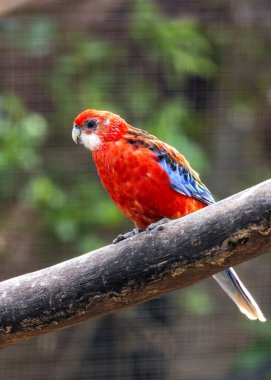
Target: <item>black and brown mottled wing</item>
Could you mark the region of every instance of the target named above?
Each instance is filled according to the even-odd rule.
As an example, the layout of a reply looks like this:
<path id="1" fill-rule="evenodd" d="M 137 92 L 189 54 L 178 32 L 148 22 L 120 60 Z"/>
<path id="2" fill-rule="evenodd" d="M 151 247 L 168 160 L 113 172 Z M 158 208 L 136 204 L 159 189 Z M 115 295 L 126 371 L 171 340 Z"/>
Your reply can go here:
<path id="1" fill-rule="evenodd" d="M 209 190 L 201 181 L 198 174 L 193 170 L 183 155 L 174 148 L 158 139 L 154 136 L 145 131 L 135 128 L 130 128 L 125 136 L 128 143 L 132 145 L 137 149 L 141 148 L 150 149 L 156 157 L 160 166 L 165 170 L 169 177 L 172 189 L 189 197 L 198 199 L 208 205 L 215 202 Z"/>

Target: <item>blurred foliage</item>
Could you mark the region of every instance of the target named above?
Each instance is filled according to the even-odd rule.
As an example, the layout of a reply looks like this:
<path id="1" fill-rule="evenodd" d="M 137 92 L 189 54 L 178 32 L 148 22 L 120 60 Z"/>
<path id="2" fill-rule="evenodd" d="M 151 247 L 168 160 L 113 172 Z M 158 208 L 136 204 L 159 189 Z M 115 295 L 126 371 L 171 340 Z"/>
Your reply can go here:
<path id="1" fill-rule="evenodd" d="M 19 97 L 14 94 L 2 94 L 2 113 L 0 143 L 2 149 L 0 154 L 1 172 L 7 180 L 2 182 L 1 197 L 17 197 L 38 211 L 41 229 L 52 239 L 52 244 L 72 244 L 77 251 L 90 250 L 105 244 L 109 236 L 113 236 L 125 220 L 105 193 L 91 178 L 75 172 L 69 173 L 70 178 L 63 178 L 63 171 L 67 170 L 54 161 L 52 165 L 45 159 L 50 141 L 57 139 L 71 143 L 69 126 L 77 113 L 86 108 L 108 109 L 120 113 L 137 126 L 147 129 L 179 148 L 190 157 L 191 162 L 199 170 L 203 170 L 207 165 L 205 153 L 195 138 L 200 125 L 184 96 L 179 91 L 173 92 L 167 97 L 162 96 L 157 80 L 162 78 L 167 88 L 178 87 L 190 73 L 205 77 L 214 74 L 214 64 L 211 58 L 211 45 L 200 29 L 196 22 L 186 19 L 174 20 L 166 17 L 153 2 L 145 3 L 139 0 L 135 4 L 130 35 L 130 46 L 125 46 L 118 40 L 105 40 L 97 36 L 92 37 L 82 32 L 69 42 L 65 51 L 60 48 L 61 38 L 55 39 L 56 34 L 61 36 L 61 32 L 53 22 L 32 18 L 28 30 L 13 19 L 3 25 L 1 38 L 11 44 L 13 48 L 30 56 L 47 55 L 55 52 L 52 68 L 45 79 L 45 83 L 51 95 L 55 112 L 47 122 L 41 114 L 33 113 L 25 108 Z M 146 64 L 144 70 L 138 66 L 138 61 L 129 59 L 135 52 Z M 19 193 L 13 181 L 19 177 L 23 177 Z M 121 61 L 130 62 L 123 72 L 121 68 Z M 20 33 L 20 39 L 11 39 Z M 154 72 L 153 77 L 148 74 Z"/>
<path id="2" fill-rule="evenodd" d="M 152 63 L 166 67 L 169 65 L 171 69 L 170 74 L 166 76 L 172 87 L 178 85 L 180 80 L 184 80 L 188 75 L 193 74 L 199 76 L 207 77 L 211 75 L 215 72 L 215 64 L 210 58 L 212 51 L 210 42 L 204 35 L 195 21 L 191 19 L 177 19 L 167 18 L 160 10 L 156 2 L 150 1 L 138 0 L 136 4 L 134 15 L 134 24 L 131 30 L 131 37 L 136 39 L 141 46 L 145 51 L 147 59 L 150 59 Z M 165 75 L 170 73 L 166 68 Z"/>
<path id="3" fill-rule="evenodd" d="M 193 314 L 200 316 L 209 315 L 213 310 L 214 312 L 214 306 L 213 301 L 206 290 L 202 287 L 194 286 L 192 286 L 187 289 L 184 290 L 183 293 L 182 297 L 180 297 L 180 306 L 184 304 L 187 309 Z"/>
<path id="4" fill-rule="evenodd" d="M 191 78 L 206 83 L 222 81 L 226 87 L 228 78 L 224 79 L 225 61 L 230 61 L 230 66 L 239 66 L 231 60 L 231 51 L 239 49 L 236 28 L 227 28 L 217 25 L 207 31 L 196 18 L 171 17 L 154 1 L 137 0 L 133 4 L 130 19 L 125 28 L 126 39 L 112 37 L 95 30 L 87 31 L 69 30 L 69 35 L 54 20 L 30 15 L 27 28 L 14 17 L 4 20 L 0 26 L 0 40 L 5 49 L 10 49 L 20 57 L 43 58 L 48 60 L 48 67 L 44 75 L 42 86 L 50 100 L 51 113 L 32 111 L 26 101 L 15 92 L 0 92 L 0 177 L 0 191 L 1 209 L 21 203 L 28 206 L 38 216 L 41 240 L 46 240 L 48 251 L 57 249 L 67 257 L 97 248 L 111 241 L 113 237 L 131 227 L 104 191 L 97 178 L 90 173 L 96 173 L 93 165 L 84 160 L 84 152 L 71 141 L 71 128 L 74 117 L 85 108 L 107 109 L 120 114 L 136 127 L 146 129 L 173 145 L 188 157 L 193 167 L 203 175 L 208 171 L 209 163 L 204 148 L 204 142 L 199 137 L 201 130 L 207 128 L 201 110 L 198 111 L 184 89 Z M 243 140 L 249 137 L 252 151 L 258 142 L 251 138 L 258 114 L 263 110 L 258 110 L 258 97 L 264 98 L 267 89 L 270 70 L 263 70 L 255 80 L 245 73 L 243 66 L 232 76 L 245 83 L 228 101 L 229 110 L 224 126 L 225 131 L 229 126 L 237 131 L 236 136 Z M 253 331 L 261 343 L 240 352 L 233 371 L 243 371 L 247 368 L 258 367 L 270 353 L 270 325 L 266 324 L 259 329 L 257 324 L 253 324 Z M 204 288 L 194 287 L 183 291 L 180 302 L 192 314 L 199 317 L 208 315 L 215 309 L 213 301 Z M 255 62 L 266 51 L 270 56 L 270 51 L 260 31 L 251 26 L 243 31 L 248 37 L 249 44 L 241 46 L 244 61 Z M 258 164 L 251 167 L 250 171 L 243 170 L 249 181 L 259 177 L 259 168 L 266 167 L 257 156 Z M 6 218 L 6 212 L 1 212 L 0 220 Z M 252 155 L 249 162 L 254 163 L 256 158 Z M 256 96 L 251 98 L 249 90 Z M 215 126 L 215 134 L 220 130 Z M 220 59 L 213 59 L 219 55 Z M 237 139 L 228 143 L 235 143 Z"/>
<path id="5" fill-rule="evenodd" d="M 108 109 L 130 117 L 131 122 L 158 135 L 184 152 L 198 170 L 203 170 L 207 164 L 203 149 L 193 139 L 200 125 L 184 97 L 179 91 L 168 98 L 161 95 L 156 82 L 157 76 L 145 80 L 153 67 L 169 65 L 175 70 L 165 70 L 164 79 L 168 87 L 172 87 L 172 78 L 176 84 L 179 80 L 183 81 L 188 74 L 192 72 L 202 76 L 210 75 L 214 67 L 210 54 L 210 45 L 195 23 L 190 20 L 180 20 L 172 23 L 172 19 L 167 19 L 154 7 L 154 3 L 148 2 L 148 17 L 142 20 L 138 8 L 146 5 L 136 2 L 130 47 L 124 46 L 116 40 L 108 41 L 82 34 L 70 42 L 70 49 L 56 56 L 53 69 L 47 81 L 57 111 L 55 115 L 56 119 L 51 121 L 51 125 L 70 125 L 75 115 L 83 109 L 90 107 L 100 109 Z M 73 173 L 73 181 L 68 187 L 58 188 L 52 179 L 44 176 L 35 178 L 28 191 L 28 200 L 41 209 L 48 223 L 61 241 L 78 241 L 79 249 L 92 249 L 104 243 L 97 237 L 97 228 L 114 229 L 122 222 L 123 218 L 106 195 L 87 178 L 75 178 Z M 139 56 L 150 58 L 144 71 L 138 72 L 137 61 L 133 60 L 124 72 L 120 72 L 120 61 L 128 61 L 136 47 Z M 151 36 L 154 50 L 146 54 L 146 39 Z M 70 134 L 60 128 L 58 138 L 70 138 Z M 55 171 L 55 178 L 60 168 L 51 169 L 51 174 Z M 173 51 L 178 51 L 178 57 L 174 56 Z M 176 62 L 184 62 L 183 66 Z M 50 133 L 56 134 L 55 129 Z M 80 213 L 75 212 L 80 209 Z"/>
<path id="6" fill-rule="evenodd" d="M 265 324 L 254 324 L 253 329 L 254 333 L 256 333 L 258 338 L 256 343 L 247 347 L 239 352 L 237 356 L 233 367 L 233 371 L 239 373 L 249 373 L 257 372 L 257 370 L 262 368 L 267 367 L 269 372 L 269 376 L 263 377 L 269 379 L 271 371 L 269 367 L 270 366 L 271 344 L 270 346 L 271 338 L 271 324 L 268 320 Z M 255 373 L 255 378 L 263 378 L 262 376 L 260 377 Z M 249 330 L 249 324 L 248 327 Z"/>
<path id="7" fill-rule="evenodd" d="M 133 21 L 130 33 L 130 44 L 123 46 L 120 40 L 106 41 L 97 38 L 93 39 L 83 34 L 75 40 L 71 41 L 70 51 L 58 56 L 53 72 L 50 76 L 50 88 L 59 113 L 57 114 L 58 120 L 64 124 L 71 120 L 78 111 L 86 108 L 109 109 L 114 112 L 129 116 L 129 121 L 140 128 L 144 128 L 164 139 L 187 154 L 194 166 L 201 171 L 207 167 L 206 157 L 201 145 L 196 143 L 195 138 L 202 124 L 189 105 L 185 97 L 180 91 L 183 82 L 191 74 L 206 78 L 215 73 L 215 65 L 212 58 L 211 43 L 200 29 L 196 22 L 188 19 L 173 20 L 164 16 L 154 2 L 148 2 L 136 1 L 133 16 Z M 122 62 L 130 62 L 121 72 L 123 66 Z M 164 90 L 169 92 L 168 96 L 163 95 Z M 131 59 L 136 53 L 137 59 Z M 164 84 L 159 86 L 159 81 Z"/>
<path id="8" fill-rule="evenodd" d="M 20 190 L 30 182 L 31 182 L 42 161 L 40 149 L 45 140 L 45 136 L 47 131 L 47 123 L 42 115 L 28 111 L 24 106 L 19 98 L 13 94 L 2 94 L 0 101 L 0 175 L 4 180 L 0 181 L 1 199 L 14 198 L 19 199 L 21 195 L 16 184 L 19 178 L 24 178 L 20 184 Z"/>
<path id="9" fill-rule="evenodd" d="M 53 22 L 45 19 L 37 19 L 33 16 L 27 29 L 24 22 L 20 22 L 15 18 L 5 20 L 1 23 L 2 31 L 0 38 L 3 44 L 7 43 L 11 47 L 18 50 L 24 54 L 26 54 L 31 57 L 40 57 L 48 55 L 51 51 L 56 34 L 57 29 Z M 20 38 L 15 38 L 13 37 L 20 34 Z"/>

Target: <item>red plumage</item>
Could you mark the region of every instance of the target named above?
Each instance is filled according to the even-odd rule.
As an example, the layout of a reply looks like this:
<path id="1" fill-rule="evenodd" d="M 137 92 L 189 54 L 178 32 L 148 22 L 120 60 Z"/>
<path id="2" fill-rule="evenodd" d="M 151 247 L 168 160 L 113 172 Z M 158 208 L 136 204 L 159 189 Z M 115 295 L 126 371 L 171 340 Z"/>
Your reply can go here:
<path id="1" fill-rule="evenodd" d="M 123 119 L 111 114 L 92 110 L 80 114 L 75 120 L 75 125 L 82 126 L 86 120 L 93 119 L 98 121 L 99 125 L 95 133 L 101 138 L 101 144 L 92 153 L 101 181 L 113 200 L 124 214 L 133 221 L 136 227 L 142 229 L 164 217 L 175 219 L 197 210 L 205 206 L 204 202 L 192 197 L 187 196 L 176 191 L 172 188 L 168 174 L 158 163 L 157 152 L 164 150 L 178 162 L 192 171 L 186 159 L 176 150 L 146 132 L 134 128 L 126 123 Z"/>
<path id="2" fill-rule="evenodd" d="M 159 220 L 164 217 L 173 219 L 180 217 L 204 207 L 204 204 L 198 200 L 178 193 L 170 187 L 170 182 L 167 173 L 160 167 L 151 151 L 143 148 L 137 148 L 127 143 L 125 136 L 118 144 L 107 144 L 107 149 L 97 150 L 93 152 L 93 158 L 102 182 L 113 200 L 124 214 L 133 221 L 137 228 L 145 228 L 150 224 Z"/>

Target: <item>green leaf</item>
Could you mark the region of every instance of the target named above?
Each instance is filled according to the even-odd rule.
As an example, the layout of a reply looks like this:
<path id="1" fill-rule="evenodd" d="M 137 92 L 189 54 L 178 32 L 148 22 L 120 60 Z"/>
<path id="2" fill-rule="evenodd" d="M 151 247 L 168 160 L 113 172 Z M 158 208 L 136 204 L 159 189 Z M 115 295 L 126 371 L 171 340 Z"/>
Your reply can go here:
<path id="1" fill-rule="evenodd" d="M 185 306 L 189 312 L 191 312 L 197 315 L 207 315 L 211 313 L 213 311 L 214 307 L 212 299 L 210 297 L 207 292 L 205 292 L 202 288 L 196 287 L 189 287 L 191 288 L 185 290 L 184 295 L 185 296 L 182 296 L 181 302 L 184 302 Z"/>

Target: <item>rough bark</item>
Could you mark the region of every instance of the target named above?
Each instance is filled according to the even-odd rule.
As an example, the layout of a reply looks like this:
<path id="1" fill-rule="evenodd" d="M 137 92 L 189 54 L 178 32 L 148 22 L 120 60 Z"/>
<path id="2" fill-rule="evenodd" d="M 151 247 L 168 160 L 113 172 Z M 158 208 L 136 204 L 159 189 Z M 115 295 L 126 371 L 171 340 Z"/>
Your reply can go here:
<path id="1" fill-rule="evenodd" d="M 23 341 L 32 337 L 78 323 L 88 319 L 114 312 L 125 307 L 137 304 L 157 297 L 174 290 L 188 286 L 224 269 L 255 257 L 268 251 L 271 247 L 271 179 L 195 213 L 163 225 L 160 229 L 142 233 L 137 236 L 42 270 L 5 281 L 0 284 L 0 347 L 3 348 Z"/>

